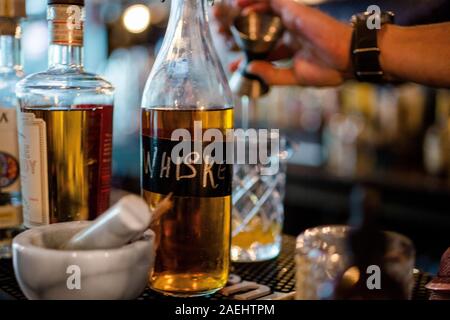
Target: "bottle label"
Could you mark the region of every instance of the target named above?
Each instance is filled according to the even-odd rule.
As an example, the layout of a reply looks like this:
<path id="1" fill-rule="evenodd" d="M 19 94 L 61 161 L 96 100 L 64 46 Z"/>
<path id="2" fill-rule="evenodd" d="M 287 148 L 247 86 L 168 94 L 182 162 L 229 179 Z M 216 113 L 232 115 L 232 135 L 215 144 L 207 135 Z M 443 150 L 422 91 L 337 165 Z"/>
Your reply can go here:
<path id="1" fill-rule="evenodd" d="M 22 208 L 19 206 L 6 205 L 8 206 L 0 206 L 0 229 L 5 228 L 19 227 L 22 222 Z"/>
<path id="2" fill-rule="evenodd" d="M 19 135 L 20 157 L 22 193 L 24 223 L 26 227 L 31 227 L 49 224 L 49 211 L 47 161 L 46 128 L 46 124 L 44 120 L 36 118 L 34 114 L 30 113 L 20 113 Z"/>
<path id="3" fill-rule="evenodd" d="M 60 4 L 58 5 L 51 5 L 48 9 L 48 19 L 51 21 L 50 26 L 51 43 L 54 44 L 68 46 L 66 45 L 75 46 L 83 46 L 83 38 L 85 14 L 84 7 L 75 5 L 66 5 Z"/>
<path id="4" fill-rule="evenodd" d="M 16 112 L 15 108 L 0 108 L 0 187 L 0 192 L 6 193 L 15 192 L 20 192 L 20 181 L 19 160 L 17 124 Z"/>
<path id="5" fill-rule="evenodd" d="M 142 136 L 143 159 L 142 174 L 142 184 L 144 189 L 151 192 L 163 194 L 173 193 L 174 196 L 195 197 L 221 197 L 231 195 L 232 179 L 232 165 L 224 163 L 216 163 L 212 161 L 201 161 L 201 163 L 195 163 L 202 155 L 194 151 L 187 155 L 189 161 L 184 159 L 178 163 L 172 159 L 172 149 L 180 143 L 179 141 L 174 141 L 167 139 L 160 139 L 146 136 Z M 193 141 L 191 150 L 195 150 Z M 227 150 L 223 142 L 223 150 Z"/>

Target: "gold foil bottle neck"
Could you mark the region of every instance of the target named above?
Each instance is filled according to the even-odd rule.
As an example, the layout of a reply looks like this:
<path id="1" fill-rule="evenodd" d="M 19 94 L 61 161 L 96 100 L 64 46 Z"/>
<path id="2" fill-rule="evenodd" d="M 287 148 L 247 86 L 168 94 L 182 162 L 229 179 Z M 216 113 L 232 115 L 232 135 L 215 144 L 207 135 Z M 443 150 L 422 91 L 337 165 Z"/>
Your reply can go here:
<path id="1" fill-rule="evenodd" d="M 25 0 L 0 0 L 0 17 L 7 18 L 19 18 L 26 17 L 26 9 Z"/>

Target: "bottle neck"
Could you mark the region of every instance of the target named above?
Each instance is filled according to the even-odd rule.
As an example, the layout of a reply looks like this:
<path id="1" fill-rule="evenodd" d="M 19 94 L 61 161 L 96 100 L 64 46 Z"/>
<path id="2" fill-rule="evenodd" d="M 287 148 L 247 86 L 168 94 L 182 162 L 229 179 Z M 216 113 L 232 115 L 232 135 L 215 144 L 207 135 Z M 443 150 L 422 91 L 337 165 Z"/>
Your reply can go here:
<path id="1" fill-rule="evenodd" d="M 171 5 L 171 18 L 173 14 L 177 14 L 178 18 L 180 13 L 187 18 L 192 19 L 197 18 L 202 18 L 206 19 L 207 14 L 206 13 L 206 6 L 207 0 L 172 0 Z"/>
<path id="2" fill-rule="evenodd" d="M 4 34 L 0 35 L 0 70 L 7 70 L 22 71 L 21 41 L 20 36 L 20 28 L 17 24 L 16 28 L 17 28 L 16 34 Z"/>
<path id="3" fill-rule="evenodd" d="M 83 69 L 83 47 L 79 46 L 74 46 L 54 44 L 50 44 L 49 51 L 49 55 L 48 59 L 50 68 L 72 68 Z"/>
<path id="4" fill-rule="evenodd" d="M 83 58 L 84 24 L 85 17 L 84 8 L 85 7 L 73 5 L 52 5 L 48 7 L 47 17 L 49 24 L 50 39 L 49 54 L 49 68 L 60 68 L 83 69 Z"/>
<path id="5" fill-rule="evenodd" d="M 199 32 L 206 32 L 210 29 L 208 29 L 206 5 L 207 0 L 172 0 L 170 17 L 169 20 L 169 26 L 174 34 L 181 33 L 181 36 L 190 36 L 194 35 Z"/>
<path id="6" fill-rule="evenodd" d="M 210 109 L 227 108 L 232 106 L 232 97 L 225 75 L 214 47 L 208 24 L 207 11 L 207 0 L 172 0 L 170 17 L 163 43 L 156 59 L 147 83 L 142 105 L 151 108 L 162 106 L 172 107 L 180 109 Z"/>

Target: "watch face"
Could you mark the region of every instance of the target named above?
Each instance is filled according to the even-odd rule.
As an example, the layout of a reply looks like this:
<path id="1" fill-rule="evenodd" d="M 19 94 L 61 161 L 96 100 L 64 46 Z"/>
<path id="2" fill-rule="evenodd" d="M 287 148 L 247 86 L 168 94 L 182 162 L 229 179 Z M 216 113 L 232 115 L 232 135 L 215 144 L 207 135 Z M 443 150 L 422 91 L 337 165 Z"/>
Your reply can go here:
<path id="1" fill-rule="evenodd" d="M 395 19 L 395 15 L 394 13 L 390 11 L 386 11 L 381 13 L 381 24 L 393 24 Z"/>

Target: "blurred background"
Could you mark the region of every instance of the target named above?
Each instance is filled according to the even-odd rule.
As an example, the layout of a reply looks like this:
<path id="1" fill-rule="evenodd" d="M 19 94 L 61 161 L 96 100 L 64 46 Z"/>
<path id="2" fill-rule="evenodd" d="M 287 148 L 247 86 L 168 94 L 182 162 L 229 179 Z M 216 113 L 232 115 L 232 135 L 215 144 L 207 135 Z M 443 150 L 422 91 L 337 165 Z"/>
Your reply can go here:
<path id="1" fill-rule="evenodd" d="M 251 121 L 255 127 L 279 128 L 287 134 L 292 144 L 298 146 L 289 162 L 287 183 L 285 233 L 297 235 L 306 228 L 317 225 L 346 223 L 348 216 L 348 199 L 350 190 L 355 183 L 366 182 L 376 186 L 384 197 L 380 214 L 383 228 L 401 232 L 413 239 L 417 249 L 417 265 L 425 271 L 436 273 L 440 256 L 450 244 L 450 90 L 430 88 L 409 83 L 381 86 L 350 82 L 338 88 L 319 89 L 300 87 L 293 88 L 281 87 L 273 88 L 269 94 L 258 102 L 258 107 L 251 112 Z M 164 35 L 170 9 L 170 1 L 148 0 L 86 0 L 87 14 L 85 45 L 85 62 L 87 70 L 103 74 L 117 89 L 114 119 L 114 187 L 135 192 L 140 191 L 140 148 L 139 144 L 140 102 L 144 85 Z M 46 0 L 27 0 L 28 19 L 24 24 L 23 48 L 26 74 L 44 70 L 47 65 L 47 45 Z M 394 10 L 398 24 L 408 25 L 450 21 L 450 0 L 377 0 L 377 4 L 384 10 Z M 333 1 L 305 0 L 303 2 L 319 7 L 328 13 L 347 22 L 353 13 L 363 11 L 375 1 L 337 0 Z M 230 52 L 217 34 L 213 32 L 213 37 L 225 68 L 240 53 Z"/>

